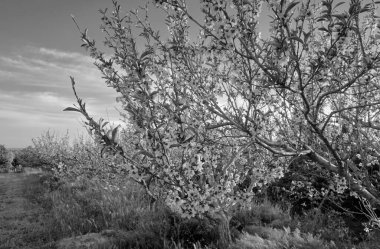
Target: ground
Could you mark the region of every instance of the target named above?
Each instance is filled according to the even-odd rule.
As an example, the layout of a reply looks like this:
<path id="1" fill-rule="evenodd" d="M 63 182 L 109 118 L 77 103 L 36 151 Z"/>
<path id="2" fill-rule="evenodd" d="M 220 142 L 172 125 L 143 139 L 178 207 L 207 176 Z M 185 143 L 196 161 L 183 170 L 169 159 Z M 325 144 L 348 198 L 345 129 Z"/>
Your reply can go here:
<path id="1" fill-rule="evenodd" d="M 47 248 L 48 243 L 51 239 L 47 230 L 45 229 L 49 226 L 46 224 L 49 220 L 43 208 L 33 201 L 33 198 L 30 198 L 34 190 L 39 186 L 38 175 L 34 174 L 20 174 L 12 173 L 10 174 L 0 174 L 0 249 L 22 249 Z"/>

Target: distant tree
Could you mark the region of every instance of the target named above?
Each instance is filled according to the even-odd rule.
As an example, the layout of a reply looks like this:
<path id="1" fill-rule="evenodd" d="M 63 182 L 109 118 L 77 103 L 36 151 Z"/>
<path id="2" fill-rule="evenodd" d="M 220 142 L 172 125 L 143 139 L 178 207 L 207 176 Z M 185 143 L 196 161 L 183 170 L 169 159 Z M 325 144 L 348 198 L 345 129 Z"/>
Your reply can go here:
<path id="1" fill-rule="evenodd" d="M 86 177 L 91 179 L 94 177 L 106 180 L 111 178 L 115 180 L 115 178 L 122 179 L 123 172 L 118 167 L 114 167 L 118 160 L 110 160 L 107 158 L 102 157 L 101 151 L 102 147 L 96 143 L 91 139 L 83 137 L 71 138 L 68 133 L 64 135 L 55 134 L 50 131 L 47 131 L 40 136 L 33 139 L 33 146 L 20 151 L 20 164 L 27 163 L 26 165 L 30 167 L 36 166 L 52 172 L 57 178 L 66 179 L 76 179 L 79 177 Z"/>
<path id="2" fill-rule="evenodd" d="M 112 12 L 102 11 L 103 30 L 107 36 L 104 44 L 114 52 L 109 58 L 95 46 L 95 42 L 87 36 L 87 29 L 81 32 L 84 47 L 89 51 L 108 86 L 112 87 L 120 94 L 118 100 L 122 105 L 134 132 L 127 143 L 119 140 L 116 129 L 95 121 L 88 113 L 84 103 L 77 95 L 73 77 L 72 86 L 79 106 L 64 109 L 79 112 L 86 118 L 88 127 L 105 153 L 124 157 L 125 162 L 119 166 L 127 168 L 131 178 L 143 185 L 154 198 L 164 198 L 168 206 L 185 217 L 204 216 L 218 220 L 222 247 L 227 245 L 231 238 L 228 230 L 229 210 L 237 204 L 244 204 L 251 196 L 251 188 L 264 185 L 283 174 L 292 161 L 301 159 L 329 173 L 329 188 L 338 193 L 348 191 L 353 195 L 366 200 L 371 206 L 380 208 L 380 190 L 374 183 L 374 178 L 369 177 L 367 167 L 378 164 L 380 139 L 379 129 L 380 84 L 379 77 L 380 55 L 380 37 L 378 19 L 375 14 L 375 3 L 355 0 L 345 3 L 332 1 L 240 0 L 200 1 L 204 19 L 195 18 L 189 11 L 185 0 L 159 0 L 155 5 L 165 13 L 170 37 L 165 41 L 149 23 L 148 8 L 124 15 L 116 1 Z M 267 39 L 258 30 L 259 17 L 264 4 L 269 11 L 271 19 Z M 189 37 L 190 21 L 200 28 L 200 34 L 195 42 Z M 249 187 L 243 189 L 236 187 L 249 176 Z M 134 146 L 134 153 L 125 150 L 126 144 Z M 355 164 L 355 158 L 360 158 L 361 162 Z M 146 46 L 140 52 L 141 44 Z"/>
<path id="3" fill-rule="evenodd" d="M 12 163 L 12 162 L 14 158 L 14 153 L 6 149 L 7 148 L 3 145 L 0 145 L 0 172 L 8 172 L 13 168 Z"/>
<path id="4" fill-rule="evenodd" d="M 23 167 L 42 167 L 44 163 L 44 162 L 36 149 L 37 148 L 31 147 L 33 146 L 29 146 L 20 150 L 15 153 L 15 158 L 14 162 L 15 166 L 20 165 Z"/>
<path id="5" fill-rule="evenodd" d="M 8 151 L 5 147 L 4 145 L 0 145 L 0 165 L 3 165 L 7 163 L 7 159 Z"/>

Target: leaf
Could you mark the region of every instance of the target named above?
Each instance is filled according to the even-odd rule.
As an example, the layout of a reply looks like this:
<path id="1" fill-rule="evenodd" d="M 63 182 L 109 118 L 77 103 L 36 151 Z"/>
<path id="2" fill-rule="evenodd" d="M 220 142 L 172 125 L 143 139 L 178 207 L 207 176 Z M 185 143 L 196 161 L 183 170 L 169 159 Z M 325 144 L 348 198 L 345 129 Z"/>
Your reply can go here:
<path id="1" fill-rule="evenodd" d="M 297 60 L 299 58 L 295 55 L 291 54 L 290 53 L 289 58 L 293 60 Z"/>
<path id="2" fill-rule="evenodd" d="M 147 56 L 151 54 L 153 54 L 154 51 L 151 49 L 149 49 L 145 51 L 141 54 L 140 59 L 140 60 Z"/>
<path id="3" fill-rule="evenodd" d="M 100 126 L 103 128 L 110 123 L 107 121 L 105 122 Z"/>
<path id="4" fill-rule="evenodd" d="M 293 37 L 289 37 L 289 39 L 295 40 L 301 43 L 301 44 L 305 44 L 304 43 L 302 40 L 301 38 L 300 40 L 300 38 L 296 36 L 291 36 Z"/>
<path id="5" fill-rule="evenodd" d="M 82 112 L 78 109 L 72 107 L 68 107 L 63 110 L 64 111 L 73 111 L 80 112 L 80 113 Z"/>
<path id="6" fill-rule="evenodd" d="M 150 153 L 144 150 L 141 150 L 139 151 L 132 156 L 132 160 L 135 160 L 138 155 L 144 155 L 150 158 L 154 158 L 154 156 Z"/>
<path id="7" fill-rule="evenodd" d="M 152 99 L 153 99 L 153 98 L 158 92 L 159 91 L 155 91 L 151 93 L 149 97 Z"/>
<path id="8" fill-rule="evenodd" d="M 369 10 L 371 6 L 372 5 L 367 3 L 366 6 L 365 4 L 363 8 L 368 8 Z"/>
<path id="9" fill-rule="evenodd" d="M 326 6 L 328 8 L 332 5 L 327 1 L 322 1 L 322 6 Z"/>
<path id="10" fill-rule="evenodd" d="M 101 149 L 101 152 L 100 153 L 102 158 L 104 158 L 104 156 L 107 152 L 108 148 L 109 147 L 105 146 Z"/>
<path id="11" fill-rule="evenodd" d="M 345 14 L 333 14 L 335 15 L 330 15 L 337 18 L 337 20 L 338 18 L 340 22 L 346 23 L 346 21 L 347 15 Z"/>
<path id="12" fill-rule="evenodd" d="M 115 142 L 116 137 L 118 130 L 120 126 L 117 126 L 114 130 L 113 128 L 112 135 L 112 140 Z"/>
<path id="13" fill-rule="evenodd" d="M 367 12 L 371 10 L 371 8 L 369 4 L 367 4 L 358 12 L 361 13 Z"/>
<path id="14" fill-rule="evenodd" d="M 291 3 L 290 3 L 285 12 L 284 15 L 286 17 L 288 13 L 289 11 L 290 13 L 291 9 L 292 9 L 300 2 L 293 2 Z"/>
<path id="15" fill-rule="evenodd" d="M 357 5 L 354 4 L 350 5 L 348 12 L 350 15 L 356 14 L 353 12 L 356 10 L 356 6 Z"/>
<path id="16" fill-rule="evenodd" d="M 345 3 L 346 2 L 340 2 L 336 4 L 334 8 L 334 9 L 341 5 Z"/>
<path id="17" fill-rule="evenodd" d="M 187 143 L 191 141 L 195 136 L 194 134 L 193 136 L 191 136 L 183 141 L 183 143 Z"/>
<path id="18" fill-rule="evenodd" d="M 356 27 L 351 27 L 349 28 L 357 33 L 359 33 L 360 32 L 358 28 Z"/>
<path id="19" fill-rule="evenodd" d="M 111 136 L 112 130 L 108 130 L 106 134 L 106 137 L 109 139 L 111 139 Z"/>
<path id="20" fill-rule="evenodd" d="M 323 14 L 325 15 L 321 15 L 317 20 L 318 22 L 322 21 L 329 20 L 331 19 L 331 15 L 329 14 Z"/>
<path id="21" fill-rule="evenodd" d="M 304 43 L 307 43 L 307 41 L 311 34 L 311 32 L 305 33 L 307 32 L 303 32 L 304 36 Z"/>
<path id="22" fill-rule="evenodd" d="M 274 41 L 270 41 L 267 43 L 275 47 L 281 47 L 282 45 L 283 44 L 276 40 L 272 40 Z"/>
<path id="23" fill-rule="evenodd" d="M 182 145 L 178 144 L 173 144 L 168 147 L 170 148 L 174 148 L 179 147 Z"/>
<path id="24" fill-rule="evenodd" d="M 328 31 L 325 27 L 321 27 L 320 29 L 319 27 L 319 30 L 324 31 L 330 33 L 329 30 Z"/>

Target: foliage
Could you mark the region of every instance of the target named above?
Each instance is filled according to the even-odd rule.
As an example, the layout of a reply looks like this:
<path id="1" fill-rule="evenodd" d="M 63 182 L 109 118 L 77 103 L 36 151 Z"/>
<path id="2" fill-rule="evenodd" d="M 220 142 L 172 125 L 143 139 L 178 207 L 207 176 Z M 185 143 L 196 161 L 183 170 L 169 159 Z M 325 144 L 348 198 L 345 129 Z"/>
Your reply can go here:
<path id="1" fill-rule="evenodd" d="M 230 242 L 229 231 L 223 231 L 230 217 L 230 212 L 237 204 L 250 202 L 253 187 L 261 187 L 282 176 L 294 159 L 322 170 L 328 174 L 328 188 L 338 193 L 346 191 L 367 201 L 371 208 L 380 207 L 379 174 L 370 174 L 368 168 L 379 165 L 379 91 L 380 39 L 378 19 L 375 15 L 375 3 L 353 0 L 346 4 L 327 0 L 322 1 L 250 0 L 201 1 L 203 20 L 194 17 L 187 8 L 185 0 L 160 0 L 155 5 L 165 13 L 169 35 L 166 42 L 150 25 L 148 7 L 124 15 L 119 5 L 115 2 L 113 12 L 101 11 L 103 24 L 102 29 L 106 35 L 105 45 L 114 52 L 108 58 L 87 35 L 87 29 L 81 32 L 84 47 L 89 51 L 108 86 L 112 87 L 120 94 L 118 98 L 132 131 L 127 143 L 118 137 L 119 129 L 94 121 L 88 113 L 84 101 L 78 97 L 72 77 L 72 85 L 78 105 L 64 110 L 78 112 L 85 116 L 87 126 L 104 153 L 123 160 L 118 166 L 125 169 L 131 179 L 143 185 L 154 199 L 163 199 L 170 208 L 185 217 L 212 217 L 220 221 L 220 235 Z M 269 10 L 271 18 L 269 36 L 264 36 L 257 30 L 263 5 Z M 200 29 L 199 37 L 195 42 L 189 37 L 190 22 Z M 311 194 L 323 196 L 327 191 L 310 188 Z M 246 188 L 238 188 L 247 178 L 249 183 Z"/>
<path id="2" fill-rule="evenodd" d="M 45 162 L 41 159 L 39 154 L 35 147 L 29 146 L 28 147 L 15 151 L 15 157 L 12 163 L 15 167 L 20 165 L 23 167 L 31 167 L 33 168 L 40 167 L 44 166 Z"/>
<path id="3" fill-rule="evenodd" d="M 350 192 L 346 190 L 342 191 L 335 187 L 339 182 L 334 176 L 324 169 L 319 168 L 312 164 L 293 161 L 284 177 L 271 185 L 268 190 L 268 195 L 271 201 L 284 205 L 290 206 L 290 213 L 295 220 L 300 219 L 306 219 L 303 224 L 311 225 L 310 229 L 306 229 L 306 232 L 316 231 L 316 227 L 321 227 L 323 231 L 321 231 L 322 236 L 332 237 L 347 241 L 361 240 L 369 234 L 365 231 L 370 224 L 372 220 L 378 220 L 379 211 L 371 208 L 367 208 L 366 201 L 356 196 L 352 196 Z M 368 176 L 373 177 L 379 172 L 368 166 Z M 336 229 L 332 229 L 335 225 L 339 225 Z M 315 212 L 319 215 L 310 215 Z M 335 222 L 330 224 L 331 219 Z M 338 224 L 346 223 L 342 226 Z M 358 164 L 360 162 L 354 161 Z M 315 220 L 310 218 L 316 218 Z"/>
<path id="4" fill-rule="evenodd" d="M 8 150 L 4 145 L 0 145 L 0 173 L 4 172 L 8 172 L 13 168 L 12 166 L 12 162 L 14 158 L 14 154 L 13 152 Z"/>
<path id="5" fill-rule="evenodd" d="M 2 165 L 6 163 L 7 161 L 7 156 L 8 152 L 4 145 L 0 145 L 0 164 Z"/>
<path id="6" fill-rule="evenodd" d="M 55 177 L 65 179 L 76 179 L 79 177 L 84 177 L 90 179 L 94 178 L 103 179 L 114 179 L 114 181 L 123 179 L 123 171 L 119 168 L 115 169 L 115 162 L 101 156 L 101 148 L 91 140 L 84 137 L 78 137 L 74 139 L 70 138 L 69 134 L 61 135 L 47 131 L 39 137 L 32 140 L 34 144 L 33 150 L 36 154 L 36 158 L 41 162 L 41 166 L 55 175 L 51 180 Z"/>

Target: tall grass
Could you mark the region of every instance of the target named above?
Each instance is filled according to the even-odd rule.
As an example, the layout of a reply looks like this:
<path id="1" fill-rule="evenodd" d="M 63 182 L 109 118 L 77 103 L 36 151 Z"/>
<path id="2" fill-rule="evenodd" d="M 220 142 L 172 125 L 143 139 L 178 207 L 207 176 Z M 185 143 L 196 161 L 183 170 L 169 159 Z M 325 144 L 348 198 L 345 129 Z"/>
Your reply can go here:
<path id="1" fill-rule="evenodd" d="M 179 249 L 190 248 L 195 249 L 216 248 L 217 240 L 214 224 L 207 220 L 198 219 L 184 220 L 166 208 L 164 204 L 160 202 L 152 203 L 150 199 L 144 192 L 139 185 L 129 181 L 112 185 L 106 182 L 97 180 L 80 179 L 72 182 L 66 182 L 55 190 L 46 194 L 43 201 L 53 221 L 49 223 L 49 229 L 56 239 L 94 232 L 118 237 L 118 248 L 175 248 Z M 268 201 L 252 203 L 252 204 L 235 211 L 231 223 L 234 241 L 229 249 L 246 248 L 244 249 L 265 248 L 269 249 L 288 248 L 302 249 L 307 248 L 349 248 L 374 249 L 379 247 L 376 241 L 377 237 L 356 245 L 352 244 L 346 236 L 338 235 L 346 230 L 344 223 L 333 223 L 340 220 L 334 217 L 311 211 L 306 218 L 297 217 L 292 220 L 289 212 Z"/>
<path id="2" fill-rule="evenodd" d="M 74 182 L 68 182 L 62 185 L 56 190 L 50 193 L 52 205 L 52 211 L 56 220 L 59 221 L 59 228 L 61 233 L 67 235 L 74 235 L 85 234 L 91 232 L 98 232 L 104 229 L 111 228 L 127 230 L 127 231 L 136 229 L 137 223 L 156 207 L 152 207 L 149 200 L 138 186 L 131 182 L 127 183 L 123 186 L 117 186 L 108 185 L 99 181 L 91 181 L 82 179 Z"/>
<path id="3" fill-rule="evenodd" d="M 90 233 L 106 233 L 109 231 L 116 231 L 120 236 L 120 242 L 121 248 L 176 248 L 191 247 L 198 242 L 198 247 L 201 248 L 201 245 L 212 244 L 212 239 L 217 238 L 211 234 L 213 228 L 203 220 L 184 220 L 166 208 L 165 204 L 158 202 L 152 203 L 151 199 L 145 194 L 140 185 L 128 181 L 121 185 L 114 186 L 104 182 L 84 179 L 82 179 L 72 182 L 67 182 L 63 184 L 55 190 L 45 194 L 45 203 L 51 203 L 47 207 L 50 211 L 53 221 L 51 224 L 51 229 L 54 234 L 58 235 L 58 239 Z"/>

